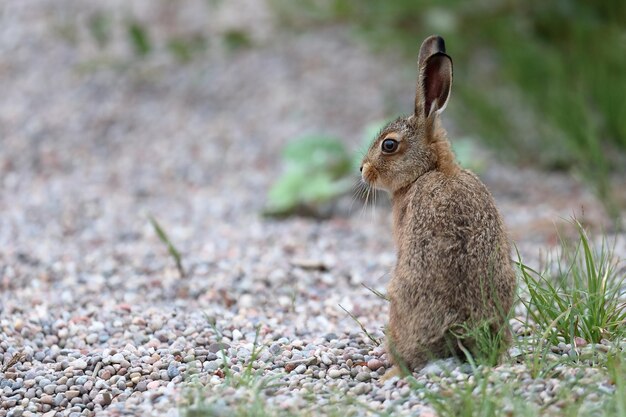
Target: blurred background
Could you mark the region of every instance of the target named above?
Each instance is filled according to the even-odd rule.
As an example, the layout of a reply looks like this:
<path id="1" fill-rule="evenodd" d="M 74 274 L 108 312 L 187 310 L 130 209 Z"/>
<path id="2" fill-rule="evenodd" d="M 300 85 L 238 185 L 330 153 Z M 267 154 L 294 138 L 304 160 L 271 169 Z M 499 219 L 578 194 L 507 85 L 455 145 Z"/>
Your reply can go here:
<path id="1" fill-rule="evenodd" d="M 306 24 L 340 22 L 350 25 L 358 36 L 379 52 L 396 50 L 409 62 L 414 59 L 418 41 L 433 32 L 445 37 L 456 65 L 454 99 L 449 111 L 456 128 L 455 135 L 475 140 L 496 152 L 498 160 L 550 171 L 561 170 L 578 174 L 592 187 L 615 216 L 624 205 L 623 182 L 615 182 L 610 179 L 623 174 L 626 138 L 626 4 L 618 0 L 591 1 L 581 0 L 538 1 L 484 0 L 474 2 L 413 0 L 388 2 L 339 0 L 293 2 L 272 0 L 272 7 L 285 22 L 301 27 Z M 457 148 L 457 153 L 463 161 L 463 150 Z"/>
<path id="2" fill-rule="evenodd" d="M 362 152 L 386 120 L 411 111 L 416 73 L 415 59 L 422 39 L 433 32 L 443 36 L 456 66 L 452 99 L 444 117 L 455 151 L 462 164 L 478 172 L 493 190 L 517 239 L 528 229 L 528 219 L 541 217 L 539 228 L 550 227 L 554 218 L 584 213 L 588 221 L 610 229 L 626 206 L 624 173 L 626 141 L 626 3 L 618 0 L 517 1 L 513 0 L 448 1 L 404 0 L 389 2 L 346 0 L 242 0 L 112 1 L 102 2 L 28 0 L 3 2 L 0 6 L 0 151 L 5 216 L 3 240 L 18 242 L 30 229 L 20 223 L 39 224 L 31 232 L 67 236 L 83 231 L 98 237 L 145 227 L 125 225 L 119 213 L 155 213 L 169 218 L 182 240 L 221 221 L 245 224 L 261 214 L 282 217 L 295 214 L 323 217 L 358 212 L 365 203 L 354 186 Z M 10 198 L 25 199 L 20 205 Z"/>

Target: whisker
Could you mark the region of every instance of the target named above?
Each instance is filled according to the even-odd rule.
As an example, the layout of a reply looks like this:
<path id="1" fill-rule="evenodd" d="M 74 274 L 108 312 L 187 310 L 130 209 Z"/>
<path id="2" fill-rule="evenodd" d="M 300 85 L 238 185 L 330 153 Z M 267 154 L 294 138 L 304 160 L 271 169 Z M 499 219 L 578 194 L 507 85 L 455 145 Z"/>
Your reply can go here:
<path id="1" fill-rule="evenodd" d="M 363 215 L 366 203 L 367 190 L 366 186 L 364 189 L 363 187 L 363 194 L 361 198 L 363 201 L 361 205 L 361 209 L 359 215 L 359 217 L 363 217 L 361 216 Z"/>
<path id="2" fill-rule="evenodd" d="M 363 192 L 362 197 L 367 203 L 367 198 L 370 191 L 370 189 L 369 185 L 365 184 L 364 189 L 363 187 Z"/>
<path id="3" fill-rule="evenodd" d="M 372 188 L 371 191 L 371 198 L 369 206 L 369 213 L 370 221 L 374 220 L 373 219 L 373 210 L 375 202 L 375 197 L 376 193 L 375 189 Z"/>
<path id="4" fill-rule="evenodd" d="M 349 214 L 350 212 L 351 214 L 354 203 L 356 200 L 361 198 L 362 194 L 364 191 L 364 185 L 362 179 L 358 178 L 354 181 L 353 187 L 352 185 L 353 190 L 351 202 L 349 209 Z"/>
<path id="5" fill-rule="evenodd" d="M 372 213 L 372 219 L 373 221 L 376 217 L 376 210 L 378 195 L 378 189 L 374 189 L 374 201 Z"/>
<path id="6" fill-rule="evenodd" d="M 363 217 L 364 216 L 366 212 L 369 199 L 371 192 L 371 187 L 368 186 L 366 190 L 365 201 L 361 213 L 361 217 Z"/>
<path id="7" fill-rule="evenodd" d="M 355 183 L 354 187 L 355 191 L 355 197 L 359 198 L 363 198 L 366 190 L 367 185 L 360 179 L 358 179 Z"/>

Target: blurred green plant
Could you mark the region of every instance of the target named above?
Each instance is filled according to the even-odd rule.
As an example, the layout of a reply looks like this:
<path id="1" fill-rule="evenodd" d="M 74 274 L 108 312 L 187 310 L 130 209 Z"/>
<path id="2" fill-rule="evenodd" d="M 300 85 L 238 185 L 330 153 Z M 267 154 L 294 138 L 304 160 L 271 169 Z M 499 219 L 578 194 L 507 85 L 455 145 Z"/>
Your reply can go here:
<path id="1" fill-rule="evenodd" d="M 358 180 L 360 163 L 371 143 L 388 121 L 373 122 L 365 128 L 362 143 L 358 152 L 350 153 L 344 145 L 346 141 L 336 137 L 319 134 L 310 135 L 293 140 L 285 148 L 282 155 L 284 170 L 283 174 L 271 187 L 268 193 L 265 214 L 280 217 L 293 214 L 299 214 L 320 217 L 326 214 L 325 208 L 342 196 L 352 190 L 353 186 Z M 453 149 L 460 164 L 478 173 L 484 168 L 484 161 L 476 151 L 474 143 L 469 138 L 453 142 Z"/>
<path id="2" fill-rule="evenodd" d="M 223 40 L 226 48 L 232 51 L 248 48 L 252 46 L 252 41 L 249 34 L 245 31 L 240 29 L 232 29 L 227 31 L 223 35 Z"/>
<path id="3" fill-rule="evenodd" d="M 285 169 L 284 173 L 269 190 L 266 214 L 277 216 L 291 214 L 297 211 L 318 214 L 320 205 L 330 202 L 350 190 L 351 184 L 350 175 L 353 164 L 351 157 L 340 139 L 330 136 L 312 135 L 297 139 L 286 146 L 282 154 L 283 162 Z"/>
<path id="4" fill-rule="evenodd" d="M 553 1 L 531 0 L 485 0 L 474 2 L 459 0 L 398 0 L 391 2 L 371 0 L 304 0 L 296 5 L 288 0 L 271 0 L 279 16 L 286 22 L 293 21 L 300 27 L 304 26 L 302 20 L 319 23 L 334 20 L 353 23 L 365 37 L 377 47 L 403 50 L 412 57 L 416 55 L 420 40 L 432 33 L 438 33 L 447 40 L 448 50 L 459 69 L 455 74 L 456 94 L 461 105 L 452 102 L 450 108 L 465 129 L 475 130 L 489 143 L 523 163 L 531 163 L 555 169 L 577 169 L 595 186 L 600 197 L 610 204 L 611 193 L 608 178 L 612 169 L 626 166 L 623 162 L 626 147 L 626 61 L 624 46 L 626 31 L 626 2 L 619 0 L 565 0 Z"/>
<path id="5" fill-rule="evenodd" d="M 626 417 L 626 355 L 622 350 L 618 353 L 614 353 L 609 355 L 607 367 L 611 381 L 615 388 L 614 394 L 602 405 L 607 414 L 622 417 Z"/>
<path id="6" fill-rule="evenodd" d="M 180 63 L 187 63 L 191 61 L 193 57 L 207 48 L 208 41 L 202 34 L 198 33 L 190 36 L 180 36 L 169 39 L 166 46 L 173 56 L 177 58 Z"/>
<path id="7" fill-rule="evenodd" d="M 150 39 L 147 28 L 142 24 L 137 21 L 132 20 L 127 23 L 127 30 L 129 39 L 132 46 L 137 56 L 145 56 L 149 54 L 152 49 L 152 45 Z"/>
<path id="8" fill-rule="evenodd" d="M 158 22 L 147 21 L 134 15 L 118 16 L 110 10 L 97 10 L 87 16 L 85 29 L 89 36 L 89 40 L 95 43 L 103 53 L 112 42 L 114 33 L 119 32 L 125 34 L 124 40 L 129 46 L 136 58 L 145 58 L 161 51 L 166 51 L 179 62 L 183 64 L 188 63 L 208 49 L 210 43 L 221 43 L 228 51 L 236 51 L 254 46 L 253 41 L 247 28 L 230 28 L 217 35 L 213 35 L 203 29 L 189 30 L 182 26 L 185 25 L 174 16 L 167 28 L 160 26 Z M 55 29 L 59 36 L 73 44 L 77 44 L 80 22 L 69 20 L 56 25 Z M 212 13 L 216 7 L 220 6 L 221 0 L 208 0 L 206 4 L 208 13 Z M 165 36 L 158 36 L 160 32 L 165 32 Z"/>

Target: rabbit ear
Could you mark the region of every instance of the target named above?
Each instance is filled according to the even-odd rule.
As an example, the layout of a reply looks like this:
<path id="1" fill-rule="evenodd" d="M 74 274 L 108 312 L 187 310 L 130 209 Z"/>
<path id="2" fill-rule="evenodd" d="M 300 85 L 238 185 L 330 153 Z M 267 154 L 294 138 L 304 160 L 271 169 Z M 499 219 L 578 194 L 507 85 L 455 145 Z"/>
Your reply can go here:
<path id="1" fill-rule="evenodd" d="M 420 48 L 418 62 L 418 70 L 421 72 L 427 59 L 431 56 L 439 52 L 446 53 L 445 44 L 443 38 L 437 35 L 432 35 L 424 40 Z"/>
<path id="2" fill-rule="evenodd" d="M 443 52 L 437 52 L 426 58 L 421 68 L 418 80 L 415 103 L 415 116 L 428 118 L 433 114 L 440 114 L 445 108 L 449 98 L 451 89 L 453 68 L 451 58 Z"/>

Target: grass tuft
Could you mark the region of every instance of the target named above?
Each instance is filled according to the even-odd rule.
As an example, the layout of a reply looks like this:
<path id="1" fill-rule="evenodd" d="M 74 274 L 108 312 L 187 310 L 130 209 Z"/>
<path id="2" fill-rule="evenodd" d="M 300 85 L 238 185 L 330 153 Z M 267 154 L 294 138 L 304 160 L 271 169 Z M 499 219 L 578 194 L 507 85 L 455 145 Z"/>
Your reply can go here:
<path id="1" fill-rule="evenodd" d="M 557 265 L 557 270 L 554 277 L 536 271 L 523 263 L 518 252 L 518 264 L 523 282 L 528 290 L 529 298 L 521 301 L 527 309 L 529 317 L 541 330 L 552 344 L 556 344 L 560 341 L 575 343 L 575 338 L 582 338 L 587 342 L 598 343 L 603 339 L 614 340 L 624 335 L 624 325 L 626 318 L 626 305 L 622 300 L 624 277 L 617 272 L 616 261 L 604 238 L 599 249 L 595 249 L 582 225 L 578 221 L 572 220 L 578 232 L 578 242 L 574 245 L 562 239 L 563 254 Z"/>
<path id="2" fill-rule="evenodd" d="M 499 362 L 509 342 L 509 329 L 508 320 L 499 328 L 498 332 L 494 332 L 492 324 L 488 321 L 484 321 L 476 325 L 471 325 L 467 323 L 461 325 L 460 330 L 457 335 L 459 346 L 465 355 L 467 361 L 475 368 L 480 365 L 491 366 L 496 366 Z M 463 342 L 465 340 L 470 342 L 470 346 L 465 346 Z"/>

